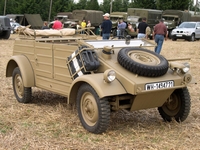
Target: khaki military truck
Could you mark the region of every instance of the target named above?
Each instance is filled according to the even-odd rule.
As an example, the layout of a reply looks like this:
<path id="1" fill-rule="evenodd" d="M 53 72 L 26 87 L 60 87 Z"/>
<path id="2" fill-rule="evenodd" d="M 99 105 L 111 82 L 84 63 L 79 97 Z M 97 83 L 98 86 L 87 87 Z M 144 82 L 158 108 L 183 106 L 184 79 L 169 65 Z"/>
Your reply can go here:
<path id="1" fill-rule="evenodd" d="M 103 11 L 91 10 L 86 10 L 82 9 L 84 10 L 73 10 L 73 17 L 74 19 L 78 19 L 79 21 L 79 26 L 83 19 L 86 21 L 86 24 L 88 20 L 89 21 L 91 22 L 91 26 L 94 27 L 94 30 L 92 31 L 96 32 L 94 33 L 98 35 L 99 33 L 99 28 L 101 27 L 99 27 L 103 21 L 103 13 L 104 15 Z"/>
<path id="2" fill-rule="evenodd" d="M 112 35 L 115 37 L 117 34 L 117 29 L 119 21 L 122 20 L 126 23 L 127 23 L 127 16 L 128 16 L 127 12 L 111 12 L 110 15 L 110 19 L 112 23 Z"/>
<path id="3" fill-rule="evenodd" d="M 9 39 L 11 31 L 10 19 L 8 17 L 4 16 L 0 16 L 0 39 Z"/>
<path id="4" fill-rule="evenodd" d="M 121 19 L 127 24 L 127 26 L 124 33 L 124 37 L 126 37 L 126 35 L 129 35 L 134 38 L 135 37 L 137 37 L 136 27 L 136 23 L 137 24 L 139 19 L 141 18 L 137 16 L 129 16 L 127 12 L 113 12 L 111 13 L 110 14 L 110 19 L 112 22 L 112 36 L 115 37 L 117 36 L 117 30 L 118 24 Z M 128 29 L 128 23 L 130 23 L 132 25 L 134 32 Z"/>
<path id="5" fill-rule="evenodd" d="M 30 26 L 31 29 L 41 29 L 43 25 L 43 21 L 40 14 L 7 14 L 6 16 L 12 20 L 13 21 L 18 23 L 23 26 Z"/>
<path id="6" fill-rule="evenodd" d="M 188 117 L 190 110 L 190 95 L 187 86 L 193 79 L 187 62 L 181 63 L 179 58 L 178 62 L 173 59 L 169 60 L 160 55 L 155 53 L 151 50 L 155 45 L 148 40 L 142 39 L 106 40 L 98 40 L 88 35 L 79 35 L 75 29 L 64 29 L 62 36 L 55 37 L 55 30 L 48 30 L 32 31 L 29 29 L 25 37 L 16 39 L 13 48 L 13 54 L 7 64 L 6 71 L 6 77 L 12 77 L 13 88 L 15 96 L 18 102 L 23 103 L 29 103 L 32 99 L 32 86 L 50 91 L 66 97 L 68 104 L 76 104 L 79 118 L 82 125 L 85 129 L 93 133 L 98 134 L 106 131 L 109 126 L 111 112 L 123 109 L 131 112 L 143 109 L 153 108 L 157 108 L 162 118 L 166 121 L 171 121 L 174 119 L 178 122 L 182 122 Z M 42 38 L 39 36 L 47 36 L 50 38 Z M 26 32 L 23 29 L 23 34 Z"/>
<path id="7" fill-rule="evenodd" d="M 57 18 L 62 22 L 63 26 L 63 28 L 76 28 L 76 27 L 78 23 L 78 19 L 74 19 L 73 17 L 73 13 L 71 12 L 60 12 L 56 14 L 58 15 L 54 17 L 56 18 L 53 19 Z M 51 29 L 55 21 L 53 21 L 49 23 L 49 26 Z"/>
<path id="8" fill-rule="evenodd" d="M 158 22 L 159 24 L 159 20 L 160 20 L 162 15 L 162 11 L 161 10 L 151 9 L 134 8 L 133 8 L 128 8 L 127 13 L 128 11 L 128 16 L 138 16 L 139 18 L 137 23 L 135 24 L 133 24 L 131 25 L 137 28 L 139 22 L 141 22 L 143 17 L 145 17 L 147 19 L 146 23 L 147 23 L 151 30 L 150 35 L 149 33 L 149 38 L 151 39 L 153 35 L 153 31 L 152 33 L 154 27 Z"/>
<path id="9" fill-rule="evenodd" d="M 183 22 L 186 22 L 191 21 L 191 13 L 187 11 L 175 10 L 164 10 L 162 14 L 162 18 L 166 19 L 165 20 L 164 23 L 167 27 L 168 33 L 168 35 L 171 39 L 171 33 L 173 29 L 174 29 Z"/>

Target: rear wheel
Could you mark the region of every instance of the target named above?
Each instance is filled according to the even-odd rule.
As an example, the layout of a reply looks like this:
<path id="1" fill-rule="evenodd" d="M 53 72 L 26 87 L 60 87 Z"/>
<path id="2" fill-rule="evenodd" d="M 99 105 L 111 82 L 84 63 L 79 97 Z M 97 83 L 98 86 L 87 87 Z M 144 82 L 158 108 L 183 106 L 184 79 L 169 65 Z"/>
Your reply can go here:
<path id="1" fill-rule="evenodd" d="M 13 72 L 12 77 L 13 88 L 15 96 L 18 102 L 23 103 L 27 103 L 31 101 L 32 92 L 31 87 L 24 87 L 23 81 L 20 70 L 18 67 L 16 67 Z"/>
<path id="2" fill-rule="evenodd" d="M 163 105 L 164 106 L 159 107 L 158 110 L 162 118 L 166 121 L 172 121 L 173 117 L 177 122 L 181 122 L 185 120 L 188 116 L 189 115 L 191 102 L 190 101 L 190 96 L 187 88 L 182 88 L 184 89 L 176 89 L 167 100 Z"/>
<path id="3" fill-rule="evenodd" d="M 110 106 L 108 101 L 106 100 L 108 99 L 100 99 L 95 91 L 91 86 L 87 84 L 84 84 L 79 88 L 76 101 L 79 118 L 83 127 L 87 130 L 93 133 L 98 134 L 99 134 L 105 131 L 108 127 L 110 119 Z"/>

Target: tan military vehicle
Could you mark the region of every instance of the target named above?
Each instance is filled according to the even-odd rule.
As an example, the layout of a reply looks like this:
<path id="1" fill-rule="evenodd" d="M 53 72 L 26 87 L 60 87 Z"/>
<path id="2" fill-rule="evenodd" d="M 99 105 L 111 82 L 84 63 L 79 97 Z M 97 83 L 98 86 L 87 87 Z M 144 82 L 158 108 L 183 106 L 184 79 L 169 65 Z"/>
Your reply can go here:
<path id="1" fill-rule="evenodd" d="M 149 49 L 155 45 L 149 41 L 141 39 L 130 40 L 128 37 L 124 40 L 96 40 L 95 36 L 85 35 L 79 35 L 74 29 L 65 29 L 62 34 L 57 36 L 50 29 L 49 32 L 41 30 L 29 32 L 25 37 L 16 39 L 13 50 L 13 55 L 7 63 L 6 73 L 6 77 L 12 77 L 13 87 L 14 93 L 18 102 L 23 103 L 27 103 L 31 101 L 32 87 L 36 87 L 53 92 L 68 98 L 68 104 L 76 103 L 76 106 L 80 120 L 84 128 L 92 133 L 99 134 L 106 131 L 109 125 L 111 111 L 117 111 L 124 108 L 128 111 L 133 111 L 150 108 L 157 108 L 162 118 L 167 121 L 171 121 L 174 119 L 178 122 L 182 122 L 187 118 L 190 111 L 190 95 L 186 86 L 192 81 L 192 77 L 189 71 L 189 64 L 168 60 L 162 56 L 155 53 Z M 40 38 L 39 36 L 47 36 L 50 38 Z M 22 34 L 25 34 L 25 30 L 23 30 Z M 31 40 L 28 35 L 33 37 Z"/>
<path id="2" fill-rule="evenodd" d="M 74 19 L 73 16 L 72 12 L 61 12 L 56 14 L 58 15 L 54 17 L 54 21 L 50 22 L 48 26 L 49 26 L 51 29 L 55 21 L 55 17 L 56 18 L 62 22 L 63 26 L 63 28 L 77 28 L 77 25 L 79 21 L 78 19 Z"/>
<path id="3" fill-rule="evenodd" d="M 137 34 L 135 25 L 138 21 L 139 17 L 138 19 L 138 16 L 128 16 L 128 13 L 126 12 L 114 12 L 110 13 L 110 19 L 112 22 L 112 36 L 114 37 L 118 36 L 117 35 L 118 24 L 121 19 L 127 24 L 127 27 L 126 28 L 123 36 L 124 36 L 123 38 L 127 36 L 125 35 L 130 35 L 132 38 L 137 37 Z M 128 28 L 128 23 L 130 23 L 132 25 L 134 32 L 130 31 Z"/>

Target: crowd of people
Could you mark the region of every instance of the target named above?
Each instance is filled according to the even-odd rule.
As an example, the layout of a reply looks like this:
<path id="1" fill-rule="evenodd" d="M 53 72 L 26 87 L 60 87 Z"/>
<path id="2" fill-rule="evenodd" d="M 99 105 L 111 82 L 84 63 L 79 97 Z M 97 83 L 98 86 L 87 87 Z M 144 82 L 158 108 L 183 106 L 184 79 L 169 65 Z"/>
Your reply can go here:
<path id="1" fill-rule="evenodd" d="M 148 39 L 151 32 L 151 30 L 149 26 L 146 22 L 147 22 L 147 19 L 144 17 L 139 23 L 136 30 L 132 27 L 131 23 L 125 23 L 123 19 L 120 19 L 117 25 L 117 35 L 116 35 L 118 38 L 119 39 L 125 38 L 125 33 L 126 29 L 130 31 L 128 32 L 136 32 L 137 36 L 137 39 L 141 39 L 145 38 Z M 168 35 L 167 28 L 163 23 L 164 19 L 160 19 L 159 23 L 155 25 L 155 26 L 152 32 L 153 33 L 153 37 L 152 37 L 157 45 L 155 48 L 155 52 L 158 54 L 160 54 L 164 40 L 167 40 Z M 101 25 L 100 26 L 102 34 L 102 38 L 103 40 L 107 40 L 110 39 L 112 28 L 112 23 L 110 19 L 110 15 L 109 13 L 105 13 L 103 16 L 103 20 L 104 19 Z M 91 23 L 89 19 L 86 23 L 86 21 L 84 18 L 81 23 L 77 24 L 77 29 L 83 29 L 90 27 L 91 27 Z M 57 18 L 55 18 L 54 25 L 53 23 L 52 29 L 58 30 L 63 28 L 63 25 L 61 21 Z M 48 27 L 48 23 L 45 21 L 43 26 L 42 27 L 43 31 L 45 29 L 51 29 Z M 81 33 L 82 34 L 86 33 L 84 31 L 84 30 L 82 30 Z"/>

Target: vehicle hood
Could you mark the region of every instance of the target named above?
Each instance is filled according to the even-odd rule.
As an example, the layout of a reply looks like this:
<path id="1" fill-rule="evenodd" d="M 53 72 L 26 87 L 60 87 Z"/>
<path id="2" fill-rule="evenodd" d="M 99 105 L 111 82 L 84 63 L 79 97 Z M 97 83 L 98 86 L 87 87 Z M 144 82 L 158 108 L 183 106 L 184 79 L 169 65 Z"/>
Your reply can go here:
<path id="1" fill-rule="evenodd" d="M 196 29 L 194 28 L 177 28 L 172 30 L 176 32 L 177 31 L 194 31 Z"/>

